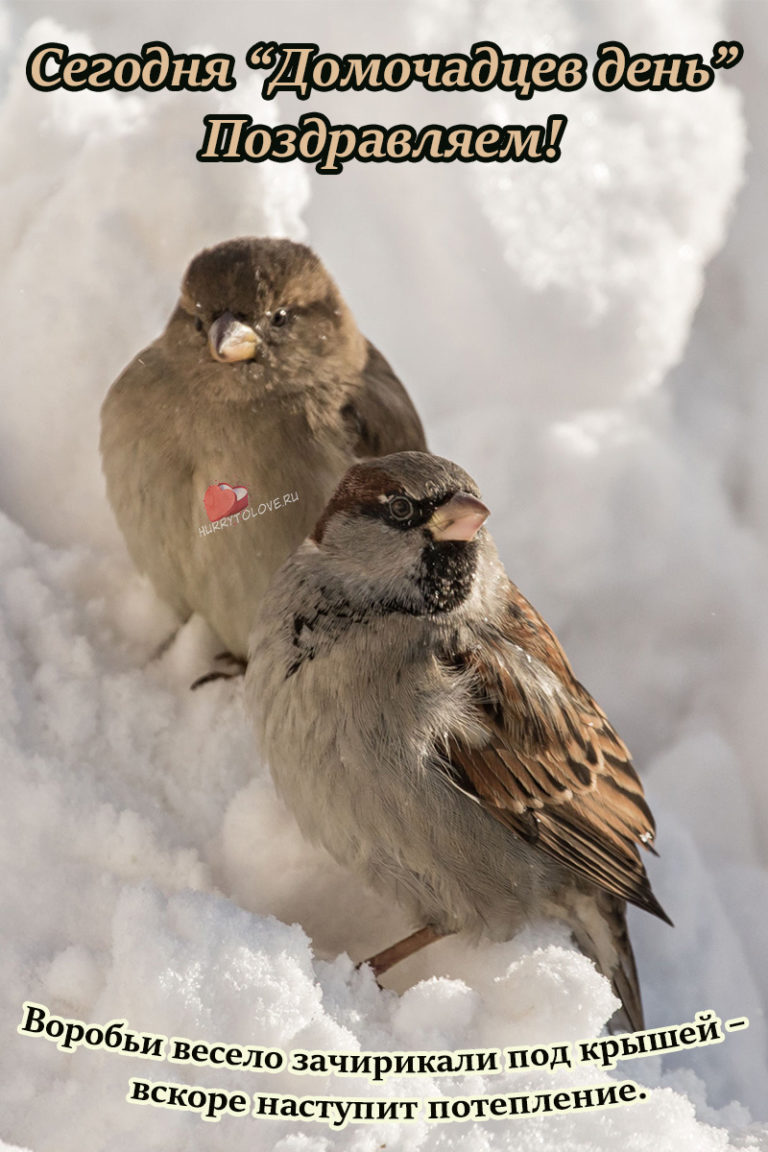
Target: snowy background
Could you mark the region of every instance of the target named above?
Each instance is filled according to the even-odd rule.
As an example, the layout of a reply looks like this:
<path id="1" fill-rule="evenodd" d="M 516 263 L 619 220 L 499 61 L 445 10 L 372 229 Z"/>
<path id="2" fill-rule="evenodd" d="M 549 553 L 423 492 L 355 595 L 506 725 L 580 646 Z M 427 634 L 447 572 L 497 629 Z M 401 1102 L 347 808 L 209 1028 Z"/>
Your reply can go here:
<path id="1" fill-rule="evenodd" d="M 35 1152 L 188 1148 L 289 1152 L 544 1149 L 578 1152 L 768 1148 L 768 920 L 768 785 L 763 728 L 768 672 L 768 471 L 765 366 L 766 4 L 717 0 L 578 2 L 574 0 L 415 0 L 407 4 L 16 1 L 1 9 L 3 197 L 0 274 L 4 372 L 0 444 L 0 762 L 3 766 L 0 1139 Z M 312 242 L 339 283 L 363 330 L 390 358 L 420 408 L 432 448 L 462 463 L 480 482 L 507 570 L 559 633 L 575 667 L 632 748 L 660 829 L 651 879 L 676 928 L 636 913 L 631 919 L 649 1027 L 688 1021 L 700 1009 L 752 1022 L 714 1048 L 621 1064 L 614 1078 L 637 1078 L 652 1089 L 645 1103 L 612 1111 L 458 1125 L 361 1125 L 334 1134 L 321 1124 L 230 1118 L 206 1126 L 194 1115 L 125 1103 L 128 1076 L 182 1080 L 186 1069 L 95 1050 L 65 1055 L 47 1041 L 15 1035 L 24 999 L 67 1017 L 208 1041 L 310 1049 L 450 1049 L 572 1041 L 596 1035 L 613 1009 L 606 985 L 556 928 L 544 923 L 507 944 L 472 948 L 448 939 L 395 970 L 384 993 L 351 963 L 394 940 L 403 920 L 301 840 L 254 755 L 239 682 L 189 692 L 190 679 L 207 668 L 208 637 L 193 623 L 161 662 L 147 663 L 170 618 L 132 569 L 105 499 L 97 449 L 99 404 L 116 373 L 165 325 L 187 260 L 204 245 L 242 233 L 281 233 Z M 540 122 L 551 111 L 570 116 L 557 165 L 350 165 L 341 176 L 319 177 L 305 166 L 197 165 L 203 115 L 219 108 L 293 122 L 307 107 L 288 95 L 266 107 L 242 56 L 255 40 L 314 41 L 331 51 L 462 51 L 484 37 L 512 51 L 594 52 L 601 39 L 622 39 L 634 51 L 708 53 L 717 39 L 741 38 L 745 61 L 705 93 L 602 94 L 592 87 L 522 103 L 505 94 L 336 94 L 308 102 L 337 122 Z M 230 94 L 36 94 L 23 78 L 30 49 L 48 40 L 119 54 L 158 38 L 180 51 L 232 51 L 239 87 Z M 473 1095 L 595 1083 L 591 1070 L 366 1084 L 202 1068 L 188 1071 L 189 1082 L 247 1092 L 400 1096 Z"/>

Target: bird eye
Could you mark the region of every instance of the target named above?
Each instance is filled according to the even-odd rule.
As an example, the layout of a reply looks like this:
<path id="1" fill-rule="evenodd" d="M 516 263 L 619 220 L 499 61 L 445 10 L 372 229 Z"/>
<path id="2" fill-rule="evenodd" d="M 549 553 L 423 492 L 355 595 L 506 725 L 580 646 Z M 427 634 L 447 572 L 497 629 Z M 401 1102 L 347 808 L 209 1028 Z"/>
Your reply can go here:
<path id="1" fill-rule="evenodd" d="M 389 504 L 389 511 L 393 518 L 400 521 L 404 521 L 410 518 L 413 514 L 414 509 L 411 501 L 405 497 L 399 496 L 392 499 Z"/>
<path id="2" fill-rule="evenodd" d="M 276 327 L 280 327 L 284 326 L 288 319 L 289 314 L 287 309 L 281 308 L 274 312 L 272 319 L 272 325 Z"/>

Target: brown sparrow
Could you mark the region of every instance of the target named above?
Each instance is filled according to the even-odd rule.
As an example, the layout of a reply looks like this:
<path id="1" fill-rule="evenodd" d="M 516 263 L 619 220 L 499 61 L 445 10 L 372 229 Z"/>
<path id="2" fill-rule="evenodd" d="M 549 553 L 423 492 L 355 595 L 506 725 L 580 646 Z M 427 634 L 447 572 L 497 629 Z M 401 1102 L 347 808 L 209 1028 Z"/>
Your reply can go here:
<path id="1" fill-rule="evenodd" d="M 164 332 L 133 360 L 113 384 L 102 407 L 101 449 L 109 499 L 135 565 L 149 576 L 158 594 L 185 620 L 194 611 L 202 614 L 235 657 L 244 658 L 254 614 L 273 573 L 310 531 L 340 477 L 356 459 L 404 449 L 426 449 L 421 423 L 408 395 L 383 356 L 360 333 L 334 282 L 309 248 L 286 240 L 245 238 L 224 242 L 197 255 L 186 271 L 179 301 Z"/>
<path id="2" fill-rule="evenodd" d="M 595 701 L 575 678 L 555 635 L 507 577 L 484 523 L 488 512 L 471 477 L 451 462 L 416 451 L 355 464 L 340 483 L 310 536 L 276 574 L 254 631 L 246 690 L 276 785 L 306 835 L 408 909 L 418 930 L 370 961 L 377 973 L 434 939 L 460 930 L 502 941 L 542 914 L 567 923 L 577 944 L 612 982 L 632 1030 L 644 1027 L 640 991 L 626 924 L 626 901 L 668 919 L 652 892 L 637 846 L 652 846 L 655 825 L 626 748 Z"/>

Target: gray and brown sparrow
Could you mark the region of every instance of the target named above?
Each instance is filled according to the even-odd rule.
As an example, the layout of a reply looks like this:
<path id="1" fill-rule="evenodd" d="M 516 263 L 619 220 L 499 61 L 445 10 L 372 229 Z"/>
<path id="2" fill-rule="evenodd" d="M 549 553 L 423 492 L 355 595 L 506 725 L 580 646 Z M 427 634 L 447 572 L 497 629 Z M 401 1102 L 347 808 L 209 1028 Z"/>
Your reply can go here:
<path id="1" fill-rule="evenodd" d="M 471 477 L 447 460 L 412 451 L 353 465 L 337 488 L 311 535 L 279 571 L 264 602 L 254 634 L 246 688 L 262 746 L 278 789 L 306 835 L 407 909 L 418 930 L 370 961 L 378 973 L 433 939 L 459 931 L 503 941 L 537 916 L 555 917 L 569 926 L 577 944 L 612 982 L 632 1030 L 644 1027 L 640 991 L 626 924 L 627 901 L 667 920 L 651 889 L 637 846 L 652 847 L 655 825 L 625 746 L 585 688 L 576 680 L 556 637 L 507 576 L 484 524 L 488 512 Z"/>
<path id="2" fill-rule="evenodd" d="M 195 256 L 185 274 L 180 299 L 162 335 L 136 356 L 111 387 L 102 408 L 101 449 L 108 496 L 133 561 L 182 619 L 199 611 L 236 658 L 245 658 L 253 616 L 273 573 L 309 532 L 341 476 L 356 459 L 407 449 L 425 449 L 423 429 L 409 397 L 383 356 L 364 338 L 325 267 L 309 248 L 283 239 L 242 238 L 224 242 Z"/>

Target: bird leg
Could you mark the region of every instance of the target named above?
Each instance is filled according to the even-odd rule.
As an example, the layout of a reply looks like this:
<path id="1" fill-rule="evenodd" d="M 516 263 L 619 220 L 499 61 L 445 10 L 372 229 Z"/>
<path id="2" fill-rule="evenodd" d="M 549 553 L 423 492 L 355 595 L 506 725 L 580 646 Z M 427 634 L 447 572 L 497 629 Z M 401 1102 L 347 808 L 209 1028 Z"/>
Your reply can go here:
<path id="1" fill-rule="evenodd" d="M 245 674 L 247 667 L 247 662 L 234 656 L 228 652 L 224 652 L 216 655 L 215 660 L 227 661 L 234 670 L 232 671 L 212 671 L 201 676 L 194 681 L 190 687 L 192 691 L 203 685 L 210 682 L 221 679 L 231 679 L 236 678 Z"/>
<path id="2" fill-rule="evenodd" d="M 185 620 L 167 636 L 157 647 L 152 654 L 148 662 L 150 664 L 157 662 L 162 658 L 172 645 L 186 622 Z"/>
<path id="3" fill-rule="evenodd" d="M 247 662 L 235 656 L 227 651 L 223 651 L 214 657 L 214 661 L 224 661 L 229 664 L 232 671 L 214 670 L 199 677 L 190 685 L 190 689 L 194 690 L 207 683 L 221 679 L 230 679 L 245 675 L 247 668 Z M 160 660 L 170 648 L 187 622 L 186 620 L 167 637 L 162 642 L 157 648 L 150 659 L 150 664 Z"/>
<path id="4" fill-rule="evenodd" d="M 357 965 L 368 964 L 377 978 L 391 967 L 410 956 L 422 948 L 452 933 L 439 932 L 432 925 L 427 925 Z"/>

